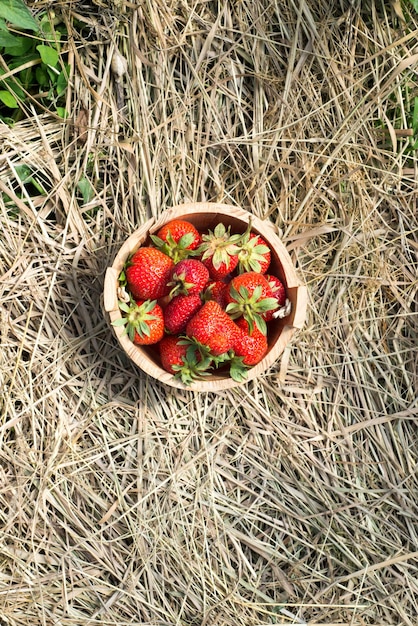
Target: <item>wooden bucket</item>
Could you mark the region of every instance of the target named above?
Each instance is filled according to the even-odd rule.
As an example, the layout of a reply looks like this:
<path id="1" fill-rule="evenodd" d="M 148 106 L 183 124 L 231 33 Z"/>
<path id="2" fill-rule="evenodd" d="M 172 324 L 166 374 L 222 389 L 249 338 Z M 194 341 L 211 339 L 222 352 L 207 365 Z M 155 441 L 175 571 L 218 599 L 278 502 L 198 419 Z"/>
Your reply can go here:
<path id="1" fill-rule="evenodd" d="M 231 227 L 231 233 L 244 233 L 251 218 L 252 230 L 264 238 L 271 250 L 271 263 L 268 272 L 279 277 L 286 288 L 287 296 L 291 303 L 291 312 L 286 318 L 269 321 L 269 349 L 262 361 L 248 370 L 248 381 L 255 378 L 270 368 L 282 353 L 296 331 L 302 327 L 305 321 L 307 304 L 307 289 L 300 282 L 288 252 L 276 233 L 272 223 L 260 219 L 239 207 L 216 203 L 188 203 L 179 205 L 165 211 L 158 220 L 151 219 L 133 233 L 124 243 L 117 254 L 111 267 L 107 268 L 104 285 L 104 308 L 107 320 L 110 324 L 122 316 L 118 304 L 118 278 L 127 260 L 140 246 L 150 244 L 149 235 L 155 233 L 166 223 L 174 219 L 184 219 L 193 223 L 198 230 L 203 231 L 214 228 L 219 222 Z M 236 382 L 226 373 L 215 370 L 213 374 L 188 386 L 184 384 L 161 367 L 158 350 L 155 346 L 138 346 L 132 343 L 122 326 L 111 326 L 122 348 L 133 362 L 142 370 L 159 381 L 176 388 L 213 392 L 246 384 Z"/>

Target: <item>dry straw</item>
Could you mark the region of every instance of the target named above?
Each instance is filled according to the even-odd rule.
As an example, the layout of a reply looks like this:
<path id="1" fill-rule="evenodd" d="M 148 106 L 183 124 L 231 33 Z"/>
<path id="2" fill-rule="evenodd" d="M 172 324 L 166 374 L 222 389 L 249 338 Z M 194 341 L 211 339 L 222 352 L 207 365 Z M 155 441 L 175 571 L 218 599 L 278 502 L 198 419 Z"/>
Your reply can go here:
<path id="1" fill-rule="evenodd" d="M 268 624 L 416 625 L 418 611 L 417 444 L 417 164 L 411 141 L 418 84 L 416 50 L 418 20 L 411 3 L 311 0 L 194 2 L 167 0 L 120 2 L 55 2 L 53 10 L 67 24 L 71 76 L 66 105 L 71 117 L 65 123 L 28 102 L 21 121 L 11 128 L 0 122 L 0 626 L 264 626 Z M 138 372 L 109 331 L 101 310 L 104 274 L 124 239 L 145 221 L 182 202 L 225 202 L 270 221 L 279 231 L 309 292 L 308 321 L 274 366 L 242 388 L 202 394 L 167 387 Z M 24 163 L 42 183 L 46 193 L 37 195 L 20 181 L 17 168 Z M 93 198 L 84 205 L 79 183 L 88 179 Z M 28 2 L 36 14 L 52 7 L 49 0 Z M 116 67 L 115 53 L 127 61 Z"/>

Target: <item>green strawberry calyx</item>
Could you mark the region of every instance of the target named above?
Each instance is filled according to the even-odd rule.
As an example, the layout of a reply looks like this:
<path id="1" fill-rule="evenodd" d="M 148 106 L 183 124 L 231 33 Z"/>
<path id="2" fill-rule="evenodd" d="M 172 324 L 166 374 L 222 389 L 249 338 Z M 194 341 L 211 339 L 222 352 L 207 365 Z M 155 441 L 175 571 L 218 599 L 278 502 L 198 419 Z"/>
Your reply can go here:
<path id="1" fill-rule="evenodd" d="M 212 369 L 221 367 L 225 365 L 229 365 L 229 372 L 231 377 L 237 382 L 243 382 L 247 379 L 249 366 L 248 366 L 243 363 L 244 357 L 236 356 L 233 350 L 224 353 L 216 356 L 211 353 L 210 347 L 203 344 L 198 341 L 193 337 L 185 337 L 178 343 L 185 345 L 190 345 L 185 357 L 188 358 L 189 350 L 192 350 L 190 356 L 196 359 L 196 353 L 200 354 L 200 364 L 209 364 L 209 366 L 201 365 L 201 367 Z M 207 375 L 209 372 L 204 371 L 204 375 Z M 181 366 L 178 367 L 181 371 Z"/>
<path id="2" fill-rule="evenodd" d="M 259 236 L 255 233 L 256 236 L 251 237 L 252 231 L 251 220 L 247 229 L 241 238 L 239 246 L 238 259 L 238 273 L 242 273 L 250 271 L 261 272 L 261 265 L 265 260 L 265 255 L 269 253 L 270 251 L 269 247 L 263 243 L 259 243 Z"/>
<path id="3" fill-rule="evenodd" d="M 126 302 L 120 301 L 118 302 L 119 308 L 125 315 L 112 322 L 112 326 L 119 327 L 124 326 L 126 332 L 131 340 L 132 342 L 137 332 L 141 337 L 150 336 L 150 331 L 149 322 L 158 318 L 151 313 L 157 304 L 157 300 L 147 300 L 139 305 L 131 298 L 130 305 Z"/>
<path id="4" fill-rule="evenodd" d="M 262 286 L 256 286 L 251 295 L 245 286 L 240 286 L 239 291 L 231 284 L 230 293 L 233 301 L 226 306 L 226 311 L 232 319 L 236 319 L 242 316 L 247 321 L 249 329 L 249 333 L 252 334 L 255 325 L 265 336 L 267 333 L 267 325 L 262 315 L 266 312 L 277 308 L 277 300 L 271 297 L 261 298 L 262 294 Z"/>
<path id="5" fill-rule="evenodd" d="M 212 367 L 212 358 L 208 353 L 204 353 L 200 350 L 196 341 L 185 336 L 178 341 L 178 345 L 184 345 L 188 347 L 186 353 L 181 359 L 183 363 L 172 365 L 172 368 L 175 372 L 175 377 L 180 378 L 184 384 L 189 385 L 195 381 L 210 375 Z"/>
<path id="6" fill-rule="evenodd" d="M 120 288 L 125 288 L 127 285 L 126 270 L 128 266 L 128 262 L 126 262 L 123 268 L 118 277 L 118 283 Z"/>
<path id="7" fill-rule="evenodd" d="M 215 356 L 212 352 L 211 347 L 200 342 L 194 337 L 184 336 L 179 343 L 183 343 L 183 345 L 189 345 L 193 346 L 194 350 L 198 352 L 200 356 L 201 360 L 210 360 L 211 367 L 219 368 L 221 366 L 230 361 L 234 354 L 232 350 L 223 353 Z"/>
<path id="8" fill-rule="evenodd" d="M 240 249 L 239 242 L 241 238 L 240 234 L 230 235 L 230 226 L 227 230 L 223 223 L 218 223 L 212 232 L 210 229 L 207 234 L 202 234 L 202 244 L 197 248 L 198 253 L 202 255 L 201 260 L 211 259 L 214 267 L 217 271 L 223 264 L 228 268 L 230 264 L 230 257 L 238 254 Z"/>
<path id="9" fill-rule="evenodd" d="M 184 259 L 197 255 L 197 250 L 192 250 L 188 247 L 193 244 L 195 237 L 194 233 L 185 233 L 177 242 L 173 237 L 169 231 L 166 241 L 155 235 L 149 235 L 154 245 L 161 251 L 171 258 L 176 263 Z"/>
<path id="10" fill-rule="evenodd" d="M 178 295 L 188 295 L 190 290 L 195 287 L 195 283 L 189 282 L 186 281 L 186 272 L 179 273 L 181 274 L 173 273 L 171 280 L 166 284 L 172 288 L 169 293 L 170 300 L 171 299 Z"/>
<path id="11" fill-rule="evenodd" d="M 232 355 L 230 361 L 230 375 L 233 380 L 240 383 L 245 382 L 248 376 L 248 371 L 249 367 L 243 363 L 244 357 L 240 357 L 238 356 Z"/>

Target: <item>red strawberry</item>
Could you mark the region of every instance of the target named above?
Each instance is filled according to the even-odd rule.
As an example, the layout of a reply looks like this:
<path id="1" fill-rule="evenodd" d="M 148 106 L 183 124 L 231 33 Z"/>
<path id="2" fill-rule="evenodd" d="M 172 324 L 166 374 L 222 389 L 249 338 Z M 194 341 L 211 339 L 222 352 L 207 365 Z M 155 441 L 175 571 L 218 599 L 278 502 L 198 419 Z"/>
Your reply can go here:
<path id="1" fill-rule="evenodd" d="M 187 324 L 186 331 L 187 336 L 194 339 L 200 344 L 207 347 L 213 355 L 217 356 L 227 352 L 232 348 L 237 331 L 236 325 L 228 315 L 217 302 L 211 300 L 206 302 Z"/>
<path id="2" fill-rule="evenodd" d="M 220 280 L 226 276 L 234 270 L 238 263 L 238 259 L 237 255 L 239 251 L 238 243 L 240 239 L 241 235 L 237 234 L 233 235 L 230 234 L 230 226 L 227 230 L 222 223 L 219 223 L 214 230 L 202 235 L 202 243 L 197 250 L 201 255 L 201 259 L 208 269 L 212 279 L 216 280 Z"/>
<path id="3" fill-rule="evenodd" d="M 279 308 L 285 305 L 286 299 L 286 290 L 283 284 L 279 278 L 273 275 L 269 274 L 264 274 L 269 283 L 271 287 L 273 293 L 273 297 L 277 299 Z"/>
<path id="4" fill-rule="evenodd" d="M 128 262 L 125 273 L 128 289 L 135 300 L 141 299 L 144 300 L 150 299 L 152 300 L 160 298 L 168 294 L 169 290 L 167 283 L 174 267 L 173 260 L 168 256 L 156 248 L 148 247 L 140 247 L 132 256 Z"/>
<path id="5" fill-rule="evenodd" d="M 209 272 L 211 278 L 218 281 L 224 278 L 229 274 L 234 271 L 238 263 L 238 258 L 235 256 L 231 256 L 227 262 L 221 261 L 217 267 L 215 267 L 213 258 L 205 259 L 203 262 L 207 268 Z"/>
<path id="6" fill-rule="evenodd" d="M 192 317 L 202 306 L 202 300 L 198 294 L 192 295 L 181 295 L 174 297 L 164 310 L 165 327 L 167 332 L 174 334 L 181 333 L 185 331 L 187 324 Z"/>
<path id="7" fill-rule="evenodd" d="M 249 324 L 250 332 L 252 332 L 255 324 L 263 334 L 267 334 L 266 320 L 271 319 L 271 311 L 278 308 L 277 301 L 273 296 L 272 290 L 267 280 L 264 275 L 256 272 L 246 272 L 235 277 L 231 281 L 226 292 L 226 297 L 227 303 L 226 311 L 233 320 L 243 316 Z"/>
<path id="8" fill-rule="evenodd" d="M 209 374 L 208 370 L 211 364 L 211 358 L 202 356 L 197 346 L 188 340 L 177 336 L 170 336 L 166 335 L 159 343 L 159 352 L 163 369 L 181 379 L 184 384 L 191 384 L 195 379 L 204 377 Z"/>
<path id="9" fill-rule="evenodd" d="M 242 363 L 247 366 L 252 366 L 260 362 L 267 352 L 268 344 L 266 335 L 263 333 L 255 326 L 252 333 L 249 332 L 249 326 L 247 321 L 243 317 L 235 321 L 240 331 L 237 336 L 233 348 L 234 352 L 236 356 L 242 357 Z"/>
<path id="10" fill-rule="evenodd" d="M 168 284 L 171 289 L 170 294 L 171 297 L 179 295 L 192 295 L 201 293 L 209 279 L 209 271 L 202 262 L 196 259 L 184 259 L 176 264 L 173 270 Z"/>
<path id="11" fill-rule="evenodd" d="M 151 239 L 154 245 L 170 257 L 176 262 L 191 255 L 201 242 L 201 237 L 199 232 L 194 225 L 186 220 L 174 219 L 169 222 L 160 228 L 156 235 L 151 235 Z"/>
<path id="12" fill-rule="evenodd" d="M 207 286 L 203 297 L 205 301 L 214 300 L 219 303 L 224 310 L 226 306 L 226 301 L 225 292 L 228 286 L 227 283 L 220 281 L 211 281 Z"/>
<path id="13" fill-rule="evenodd" d="M 250 224 L 247 230 L 242 237 L 239 245 L 240 249 L 238 255 L 238 272 L 240 273 L 254 271 L 265 274 L 271 262 L 271 252 L 265 240 L 259 235 L 251 231 L 251 227 Z"/>
<path id="14" fill-rule="evenodd" d="M 150 300 L 144 301 L 139 300 L 135 302 L 128 304 L 124 302 L 119 302 L 119 308 L 127 315 L 113 322 L 113 326 L 124 326 L 129 337 L 136 345 L 149 345 L 157 343 L 161 340 L 164 335 L 164 318 L 162 309 L 158 303 Z"/>

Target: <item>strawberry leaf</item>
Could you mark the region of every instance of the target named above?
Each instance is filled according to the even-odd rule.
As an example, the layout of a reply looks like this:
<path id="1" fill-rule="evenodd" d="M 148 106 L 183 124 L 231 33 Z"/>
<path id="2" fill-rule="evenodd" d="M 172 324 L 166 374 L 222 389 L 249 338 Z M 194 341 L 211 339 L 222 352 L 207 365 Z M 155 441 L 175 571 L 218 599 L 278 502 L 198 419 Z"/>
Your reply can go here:
<path id="1" fill-rule="evenodd" d="M 231 298 L 237 302 L 241 299 L 240 293 L 237 290 L 233 284 L 232 283 L 229 291 Z M 241 289 L 245 289 L 245 287 L 241 287 Z"/>
<path id="2" fill-rule="evenodd" d="M 239 303 L 229 303 L 226 308 L 225 310 L 233 320 L 237 319 L 243 315 L 243 310 Z"/>
<path id="3" fill-rule="evenodd" d="M 240 383 L 245 382 L 248 376 L 248 367 L 243 364 L 243 357 L 238 357 L 234 356 L 231 361 L 230 370 L 230 375 L 233 380 Z"/>
<path id="4" fill-rule="evenodd" d="M 211 358 L 208 357 L 204 358 L 197 358 L 198 353 L 195 345 L 190 345 L 185 356 L 182 357 L 182 363 L 180 364 L 173 365 L 172 368 L 175 372 L 175 377 L 180 378 L 184 384 L 189 385 L 193 383 L 196 379 L 200 379 L 206 376 L 210 375 L 211 363 Z"/>
<path id="5" fill-rule="evenodd" d="M 186 233 L 179 239 L 178 244 L 177 244 L 180 248 L 185 249 L 192 245 L 195 239 L 195 235 L 192 233 Z"/>
<path id="6" fill-rule="evenodd" d="M 256 325 L 260 332 L 264 334 L 265 335 L 267 335 L 267 325 L 263 317 L 259 315 L 254 315 L 254 320 Z M 253 330 L 252 324 L 250 330 L 250 324 L 247 319 L 247 321 L 249 325 L 250 334 L 252 334 Z"/>
<path id="7" fill-rule="evenodd" d="M 126 313 L 129 313 L 130 311 L 130 306 L 126 303 L 122 301 L 119 301 L 118 305 L 121 310 Z"/>
<path id="8" fill-rule="evenodd" d="M 258 301 L 255 305 L 257 312 L 264 312 L 276 309 L 278 304 L 277 299 L 273 298 L 265 298 L 263 299 Z"/>
<path id="9" fill-rule="evenodd" d="M 127 284 L 126 273 L 124 268 L 120 273 L 118 278 L 119 286 L 121 287 L 125 287 Z"/>
<path id="10" fill-rule="evenodd" d="M 165 246 L 166 242 L 157 236 L 151 234 L 150 237 L 152 241 L 157 248 L 162 248 Z"/>
<path id="11" fill-rule="evenodd" d="M 118 318 L 111 323 L 112 326 L 117 327 L 125 326 L 127 323 L 127 322 L 126 318 Z"/>

